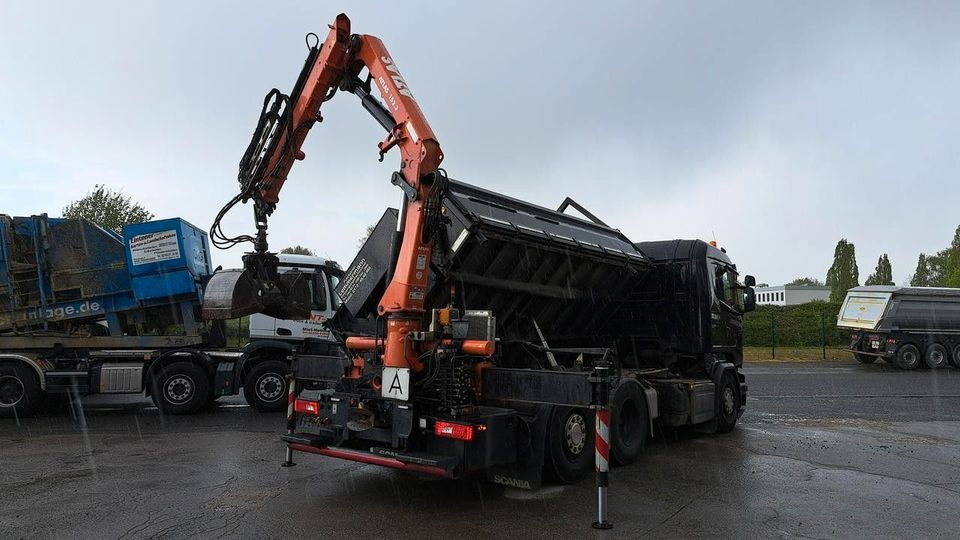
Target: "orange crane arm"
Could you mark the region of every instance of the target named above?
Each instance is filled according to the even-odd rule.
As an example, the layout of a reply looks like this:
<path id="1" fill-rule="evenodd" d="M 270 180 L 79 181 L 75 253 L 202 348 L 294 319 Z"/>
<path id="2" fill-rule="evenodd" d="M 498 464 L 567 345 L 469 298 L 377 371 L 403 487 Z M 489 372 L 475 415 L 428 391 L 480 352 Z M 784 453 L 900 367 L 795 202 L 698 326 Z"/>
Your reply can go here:
<path id="1" fill-rule="evenodd" d="M 256 252 L 246 255 L 245 266 L 262 279 L 265 258 L 274 256 L 267 252 L 266 222 L 279 200 L 279 194 L 295 161 L 304 159 L 303 144 L 308 132 L 321 118 L 319 108 L 339 90 L 348 91 L 359 96 L 363 105 L 389 133 L 379 145 L 380 160 L 395 145 L 401 154 L 400 168 L 391 181 L 404 191 L 393 255 L 396 263 L 388 275 L 389 281 L 378 311 L 388 318 L 387 338 L 384 342 L 384 366 L 420 369 L 416 351 L 407 334 L 420 328 L 432 256 L 433 232 L 439 223 L 442 199 L 447 180 L 439 166 L 444 156 L 434 133 L 382 41 L 374 36 L 350 34 L 350 22 L 345 14 L 339 14 L 322 44 L 311 46 L 306 63 L 289 97 L 275 90 L 268 94 L 257 130 L 240 164 L 241 194 L 222 211 L 211 232 L 214 243 L 220 247 L 233 245 L 240 241 L 253 241 Z M 219 230 L 219 219 L 238 199 L 254 201 L 257 236 L 226 239 Z M 382 96 L 382 103 L 370 95 L 372 83 Z M 368 74 L 364 80 L 359 77 L 365 68 Z"/>

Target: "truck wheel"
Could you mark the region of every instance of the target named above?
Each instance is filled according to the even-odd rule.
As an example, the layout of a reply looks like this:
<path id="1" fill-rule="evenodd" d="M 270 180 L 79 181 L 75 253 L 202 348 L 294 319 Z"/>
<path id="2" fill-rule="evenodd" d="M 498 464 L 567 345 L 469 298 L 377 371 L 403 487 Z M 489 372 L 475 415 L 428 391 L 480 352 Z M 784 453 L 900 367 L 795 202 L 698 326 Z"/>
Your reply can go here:
<path id="1" fill-rule="evenodd" d="M 610 431 L 611 443 L 611 455 L 613 462 L 619 465 L 624 465 L 634 462 L 641 454 L 647 438 L 649 429 L 649 419 L 646 400 L 640 384 L 628 383 L 619 384 L 611 401 Z"/>
<path id="2" fill-rule="evenodd" d="M 287 391 L 286 376 L 289 370 L 286 363 L 278 361 L 266 361 L 258 364 L 246 375 L 244 387 L 244 397 L 250 406 L 261 412 L 275 412 L 285 410 L 287 406 Z"/>
<path id="3" fill-rule="evenodd" d="M 910 344 L 904 344 L 899 347 L 896 352 L 896 365 L 903 370 L 911 370 L 916 368 L 920 364 L 921 358 L 918 348 L 914 345 Z"/>
<path id="4" fill-rule="evenodd" d="M 188 414 L 196 412 L 209 403 L 210 389 L 209 378 L 206 372 L 198 365 L 188 362 L 175 362 L 160 368 L 152 380 L 151 397 L 158 409 L 167 414 Z"/>
<path id="5" fill-rule="evenodd" d="M 551 415 L 547 430 L 545 453 L 546 476 L 553 481 L 565 484 L 575 483 L 588 475 L 594 462 L 594 417 L 589 410 L 580 408 L 555 407 Z"/>
<path id="6" fill-rule="evenodd" d="M 937 342 L 928 346 L 925 355 L 924 360 L 927 366 L 932 369 L 939 369 L 945 367 L 948 363 L 949 356 L 945 347 Z"/>
<path id="7" fill-rule="evenodd" d="M 865 364 L 872 364 L 878 357 L 874 356 L 861 353 L 854 352 L 853 354 L 858 362 Z"/>
<path id="8" fill-rule="evenodd" d="M 727 433 L 731 431 L 735 428 L 737 420 L 740 414 L 741 402 L 739 384 L 735 376 L 728 372 L 721 377 L 721 384 L 717 396 L 716 433 Z"/>
<path id="9" fill-rule="evenodd" d="M 32 415 L 39 405 L 42 395 L 39 381 L 35 372 L 27 366 L 19 363 L 0 364 L 0 417 L 22 417 Z"/>
<path id="10" fill-rule="evenodd" d="M 960 369 L 960 343 L 953 348 L 952 353 L 950 358 L 950 362 L 953 367 Z"/>

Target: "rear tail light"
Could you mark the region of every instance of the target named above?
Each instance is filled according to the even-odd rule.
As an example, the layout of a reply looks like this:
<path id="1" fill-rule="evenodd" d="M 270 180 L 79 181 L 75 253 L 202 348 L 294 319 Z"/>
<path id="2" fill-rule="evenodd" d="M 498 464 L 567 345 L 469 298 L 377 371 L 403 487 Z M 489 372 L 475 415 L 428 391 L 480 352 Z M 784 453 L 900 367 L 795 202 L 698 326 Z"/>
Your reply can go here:
<path id="1" fill-rule="evenodd" d="M 888 338 L 887 340 L 887 344 L 894 345 L 898 342 L 897 341 L 895 338 Z"/>
<path id="2" fill-rule="evenodd" d="M 319 415 L 319 404 L 318 402 L 299 399 L 295 399 L 294 408 L 295 412 L 299 413 L 315 415 Z"/>
<path id="3" fill-rule="evenodd" d="M 434 433 L 438 436 L 466 441 L 472 441 L 474 434 L 474 426 L 456 423 L 441 421 L 437 421 L 434 426 Z"/>

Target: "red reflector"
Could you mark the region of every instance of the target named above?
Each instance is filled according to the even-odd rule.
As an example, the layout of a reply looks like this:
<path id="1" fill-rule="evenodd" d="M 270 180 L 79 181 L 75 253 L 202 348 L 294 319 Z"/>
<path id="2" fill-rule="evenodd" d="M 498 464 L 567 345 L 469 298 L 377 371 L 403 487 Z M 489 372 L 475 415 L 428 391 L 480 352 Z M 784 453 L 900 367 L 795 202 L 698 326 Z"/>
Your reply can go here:
<path id="1" fill-rule="evenodd" d="M 897 340 L 893 338 L 888 338 L 887 341 L 888 344 L 896 344 L 897 342 Z"/>
<path id="2" fill-rule="evenodd" d="M 440 421 L 436 421 L 434 428 L 435 435 L 450 438 L 466 441 L 473 440 L 474 430 L 473 426 L 455 423 Z"/>
<path id="3" fill-rule="evenodd" d="M 319 406 L 318 402 L 296 399 L 294 404 L 294 408 L 295 412 L 300 413 L 306 414 L 319 415 Z"/>

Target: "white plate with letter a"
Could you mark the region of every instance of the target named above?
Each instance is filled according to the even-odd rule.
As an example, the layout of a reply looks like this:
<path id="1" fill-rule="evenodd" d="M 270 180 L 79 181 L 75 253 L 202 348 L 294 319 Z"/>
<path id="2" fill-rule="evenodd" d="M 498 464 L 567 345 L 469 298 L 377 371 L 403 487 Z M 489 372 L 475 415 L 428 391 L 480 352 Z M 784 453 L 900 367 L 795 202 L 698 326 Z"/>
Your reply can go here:
<path id="1" fill-rule="evenodd" d="M 410 372 L 409 368 L 384 367 L 381 376 L 382 385 L 381 389 L 382 397 L 407 401 L 409 398 L 409 390 Z"/>

